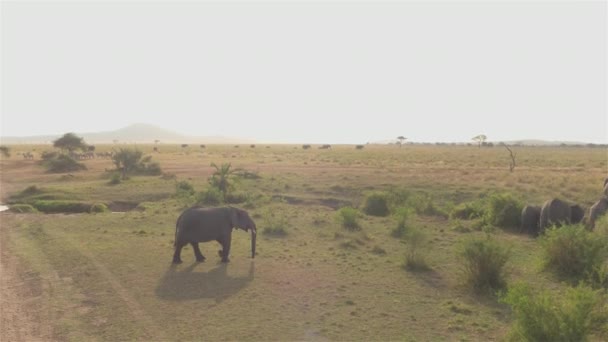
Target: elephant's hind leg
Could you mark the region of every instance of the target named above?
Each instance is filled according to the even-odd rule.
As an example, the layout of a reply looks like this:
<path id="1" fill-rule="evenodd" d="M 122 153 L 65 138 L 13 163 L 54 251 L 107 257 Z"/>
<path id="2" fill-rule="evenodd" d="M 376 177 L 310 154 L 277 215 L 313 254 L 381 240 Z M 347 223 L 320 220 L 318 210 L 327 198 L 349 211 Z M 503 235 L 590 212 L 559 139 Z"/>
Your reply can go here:
<path id="1" fill-rule="evenodd" d="M 221 261 L 225 263 L 229 262 L 229 258 L 228 258 L 230 250 L 231 244 L 231 239 L 228 238 L 221 241 L 217 241 L 222 245 L 223 250 L 218 251 L 219 256 L 221 257 Z"/>
<path id="2" fill-rule="evenodd" d="M 175 250 L 173 258 L 173 263 L 176 264 L 182 263 L 181 257 L 181 251 L 185 243 L 180 242 L 176 242 L 175 246 Z"/>
<path id="3" fill-rule="evenodd" d="M 197 242 L 191 242 L 197 262 L 202 262 L 206 259 L 202 254 L 200 250 L 199 245 Z"/>

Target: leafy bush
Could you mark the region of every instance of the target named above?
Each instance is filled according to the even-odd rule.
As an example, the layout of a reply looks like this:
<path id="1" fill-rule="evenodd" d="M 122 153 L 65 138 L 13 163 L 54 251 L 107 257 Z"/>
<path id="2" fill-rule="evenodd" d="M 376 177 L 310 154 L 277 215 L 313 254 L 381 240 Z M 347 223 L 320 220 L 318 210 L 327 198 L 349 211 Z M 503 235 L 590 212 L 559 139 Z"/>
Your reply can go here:
<path id="1" fill-rule="evenodd" d="M 225 201 L 227 203 L 234 204 L 238 204 L 247 202 L 249 198 L 248 194 L 244 192 L 237 191 L 235 192 L 231 192 L 226 194 Z"/>
<path id="2" fill-rule="evenodd" d="M 85 213 L 90 211 L 91 204 L 82 202 L 65 200 L 40 200 L 33 202 L 33 206 L 38 210 L 45 213 Z"/>
<path id="3" fill-rule="evenodd" d="M 570 278 L 575 281 L 581 280 L 593 273 L 596 270 L 601 268 L 608 258 L 608 236 L 602 235 L 587 231 L 580 225 L 565 225 L 558 228 L 551 228 L 546 230 L 540 241 L 543 248 L 545 267 L 557 273 L 558 275 Z"/>
<path id="4" fill-rule="evenodd" d="M 219 189 L 212 187 L 205 191 L 199 192 L 196 199 L 196 203 L 199 204 L 212 206 L 219 205 L 223 203 L 223 196 Z"/>
<path id="5" fill-rule="evenodd" d="M 398 238 L 404 237 L 407 231 L 407 221 L 411 214 L 411 209 L 406 207 L 401 207 L 395 210 L 395 216 L 397 220 L 397 225 L 391 232 L 391 236 Z"/>
<path id="6" fill-rule="evenodd" d="M 463 260 L 465 281 L 477 292 L 486 292 L 502 288 L 505 284 L 505 272 L 504 267 L 509 257 L 510 251 L 498 242 L 489 237 L 485 238 L 477 238 L 466 240 L 460 253 Z"/>
<path id="7" fill-rule="evenodd" d="M 411 194 L 409 190 L 401 188 L 391 188 L 388 192 L 388 201 L 389 199 L 390 208 L 397 208 L 405 206 L 408 204 L 408 199 L 410 198 Z"/>
<path id="8" fill-rule="evenodd" d="M 108 212 L 109 210 L 107 206 L 103 203 L 94 203 L 90 208 L 90 212 L 93 213 L 101 213 Z"/>
<path id="9" fill-rule="evenodd" d="M 518 284 L 509 288 L 508 292 L 500 300 L 512 307 L 515 321 L 510 332 L 510 339 L 514 341 L 586 341 L 593 332 L 598 331 L 608 318 L 607 304 L 605 295 L 586 286 L 580 285 L 574 288 L 567 288 L 564 293 L 557 294 L 546 290 L 535 293 L 525 284 Z"/>
<path id="10" fill-rule="evenodd" d="M 427 237 L 425 233 L 421 230 L 417 229 L 412 229 L 407 233 L 406 248 L 406 252 L 405 259 L 404 268 L 411 271 L 423 271 L 431 269 L 426 262 L 424 251 L 425 246 L 426 248 Z"/>
<path id="11" fill-rule="evenodd" d="M 55 151 L 43 151 L 41 155 L 42 160 L 48 160 L 53 159 L 59 156 L 59 153 Z"/>
<path id="12" fill-rule="evenodd" d="M 412 196 L 408 198 L 408 203 L 410 207 L 414 208 L 417 214 L 422 215 L 429 216 L 433 216 L 448 217 L 447 213 L 435 205 L 433 200 L 427 193 L 422 195 L 418 195 Z"/>
<path id="13" fill-rule="evenodd" d="M 358 222 L 359 212 L 357 209 L 350 207 L 343 207 L 338 210 L 337 213 L 338 220 L 341 222 L 342 226 L 348 230 L 354 231 L 355 230 L 359 230 L 360 226 Z"/>
<path id="14" fill-rule="evenodd" d="M 365 214 L 375 216 L 379 216 L 383 217 L 389 215 L 388 200 L 388 194 L 381 192 L 375 192 L 367 195 L 366 198 L 363 210 Z"/>
<path id="15" fill-rule="evenodd" d="M 176 195 L 179 196 L 191 196 L 195 194 L 195 190 L 193 186 L 189 181 L 183 180 L 184 181 L 177 182 L 176 185 Z"/>
<path id="16" fill-rule="evenodd" d="M 121 176 L 120 174 L 115 172 L 116 173 L 112 173 L 110 180 L 108 183 L 108 184 L 112 185 L 116 185 L 121 183 Z"/>
<path id="17" fill-rule="evenodd" d="M 42 165 L 46 168 L 48 173 L 54 173 L 73 172 L 87 169 L 85 165 L 77 161 L 68 155 L 64 154 L 57 154 L 56 157 L 45 160 L 43 160 Z"/>
<path id="18" fill-rule="evenodd" d="M 487 210 L 485 218 L 487 222 L 495 226 L 504 228 L 511 227 L 520 227 L 521 212 L 523 208 L 523 204 L 511 195 L 507 193 L 501 194 L 494 194 L 489 197 Z"/>
<path id="19" fill-rule="evenodd" d="M 486 210 L 482 202 L 478 201 L 473 201 L 475 202 L 470 202 L 462 203 L 454 207 L 450 213 L 450 218 L 455 219 L 466 219 L 466 220 L 470 219 L 479 218 L 484 216 Z"/>
<path id="20" fill-rule="evenodd" d="M 11 212 L 18 213 L 34 213 L 38 211 L 31 205 L 27 204 L 13 204 L 15 205 L 11 205 L 9 209 Z"/>
<path id="21" fill-rule="evenodd" d="M 278 237 L 282 237 L 287 235 L 288 220 L 287 217 L 278 212 L 268 210 L 264 216 L 264 222 L 265 220 L 264 228 L 262 232 L 263 234 Z"/>

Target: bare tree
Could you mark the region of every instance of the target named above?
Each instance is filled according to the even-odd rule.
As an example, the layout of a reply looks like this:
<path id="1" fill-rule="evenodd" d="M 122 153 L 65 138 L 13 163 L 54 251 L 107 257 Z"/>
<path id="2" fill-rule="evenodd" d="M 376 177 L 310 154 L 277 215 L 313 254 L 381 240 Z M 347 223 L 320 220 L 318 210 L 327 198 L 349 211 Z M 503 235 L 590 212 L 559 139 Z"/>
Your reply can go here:
<path id="1" fill-rule="evenodd" d="M 509 151 L 511 160 L 509 166 L 510 172 L 513 172 L 516 165 L 515 157 L 515 153 L 509 148 L 509 146 L 504 143 L 500 143 Z"/>

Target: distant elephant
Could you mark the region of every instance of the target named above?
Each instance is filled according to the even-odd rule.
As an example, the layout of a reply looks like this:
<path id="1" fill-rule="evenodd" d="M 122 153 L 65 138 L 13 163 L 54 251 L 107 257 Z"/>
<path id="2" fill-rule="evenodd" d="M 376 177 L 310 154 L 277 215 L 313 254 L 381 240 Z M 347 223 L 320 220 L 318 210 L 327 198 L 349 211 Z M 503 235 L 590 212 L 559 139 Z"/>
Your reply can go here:
<path id="1" fill-rule="evenodd" d="M 539 231 L 539 225 L 541 210 L 541 208 L 537 206 L 526 205 L 523 209 L 521 215 L 521 231 L 529 234 L 534 236 L 538 235 Z"/>
<path id="2" fill-rule="evenodd" d="M 251 228 L 251 241 L 252 259 L 255 255 L 257 229 L 254 222 L 246 211 L 232 207 L 219 207 L 215 208 L 191 207 L 183 212 L 177 219 L 175 235 L 175 250 L 173 258 L 173 263 L 181 263 L 181 250 L 186 244 L 190 243 L 194 250 L 195 257 L 198 262 L 203 262 L 205 259 L 200 250 L 198 244 L 200 242 L 217 241 L 222 245 L 222 250 L 218 251 L 222 261 L 227 263 L 231 244 L 231 238 L 233 227 L 247 231 Z"/>
<path id="3" fill-rule="evenodd" d="M 602 198 L 592 205 L 589 210 L 589 216 L 588 227 L 591 231 L 595 228 L 595 224 L 598 218 L 602 215 L 608 211 L 608 197 L 602 197 Z"/>
<path id="4" fill-rule="evenodd" d="M 584 210 L 577 204 L 572 205 L 559 199 L 555 198 L 545 202 L 541 209 L 539 228 L 541 234 L 549 225 L 573 224 L 580 223 L 584 216 Z"/>

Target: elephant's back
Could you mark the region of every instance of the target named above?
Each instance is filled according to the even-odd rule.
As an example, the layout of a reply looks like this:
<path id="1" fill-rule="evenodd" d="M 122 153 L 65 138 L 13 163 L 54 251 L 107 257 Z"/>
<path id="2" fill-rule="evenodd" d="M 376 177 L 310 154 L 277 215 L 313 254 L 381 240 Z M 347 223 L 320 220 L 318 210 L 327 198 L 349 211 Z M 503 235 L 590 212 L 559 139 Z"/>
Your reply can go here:
<path id="1" fill-rule="evenodd" d="M 226 208 L 220 207 L 212 207 L 214 208 L 206 207 L 196 206 L 187 209 L 182 213 L 178 219 L 177 225 L 191 226 L 195 224 L 197 225 L 206 224 L 213 225 L 226 220 L 230 216 Z"/>

